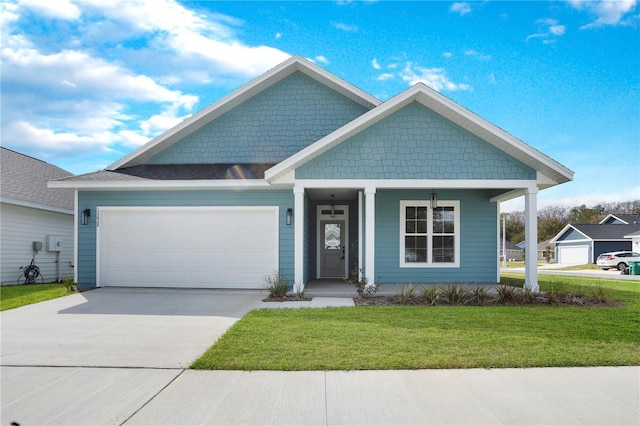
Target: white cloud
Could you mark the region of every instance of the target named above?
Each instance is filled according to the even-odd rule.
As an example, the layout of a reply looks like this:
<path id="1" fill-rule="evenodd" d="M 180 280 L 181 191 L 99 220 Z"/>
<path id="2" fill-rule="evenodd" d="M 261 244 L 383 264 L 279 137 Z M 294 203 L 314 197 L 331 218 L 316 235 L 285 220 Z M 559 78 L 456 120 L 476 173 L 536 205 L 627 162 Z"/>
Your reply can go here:
<path id="1" fill-rule="evenodd" d="M 453 57 L 453 53 L 451 52 L 444 52 L 442 57 L 449 58 Z"/>
<path id="2" fill-rule="evenodd" d="M 279 39 L 283 36 L 282 35 L 280 32 L 277 32 L 274 37 L 274 38 Z"/>
<path id="3" fill-rule="evenodd" d="M 374 58 L 371 62 L 372 67 L 377 70 L 381 69 L 381 67 L 378 62 L 376 58 Z"/>
<path id="4" fill-rule="evenodd" d="M 525 40 L 528 41 L 534 39 L 542 39 L 542 43 L 552 43 L 556 41 L 557 37 L 562 36 L 566 30 L 566 26 L 560 24 L 558 20 L 550 18 L 540 19 L 537 21 L 539 32 L 529 35 Z"/>
<path id="5" fill-rule="evenodd" d="M 79 4 L 108 19 L 124 24 L 135 31 L 152 37 L 152 44 L 161 47 L 157 53 L 173 60 L 177 57 L 179 67 L 190 66 L 203 68 L 203 60 L 207 61 L 212 73 L 220 73 L 236 77 L 254 77 L 289 58 L 290 55 L 278 49 L 267 46 L 249 46 L 237 40 L 235 27 L 242 25 L 242 21 L 232 17 L 220 14 L 206 16 L 197 13 L 172 0 L 123 0 L 115 1 L 93 0 L 84 0 Z M 183 62 L 185 58 L 193 61 Z"/>
<path id="6" fill-rule="evenodd" d="M 392 79 L 396 76 L 395 75 L 391 73 L 384 73 L 375 78 L 379 81 L 384 81 Z"/>
<path id="7" fill-rule="evenodd" d="M 356 32 L 359 30 L 358 26 L 352 25 L 348 25 L 342 22 L 332 22 L 331 25 L 332 26 L 337 29 L 340 30 L 347 32 Z"/>
<path id="8" fill-rule="evenodd" d="M 226 84 L 254 77 L 288 58 L 288 54 L 272 47 L 247 45 L 237 38 L 236 31 L 245 23 L 233 17 L 211 13 L 204 15 L 172 0 L 133 0 L 115 1 L 93 0 L 28 0 L 18 3 L 0 2 L 0 28 L 2 40 L 2 145 L 39 153 L 42 158 L 72 161 L 107 152 L 113 159 L 176 125 L 192 112 L 200 98 L 177 88 L 186 82 Z M 47 25 L 51 19 L 65 19 L 78 37 L 56 40 L 55 44 L 39 45 L 40 40 L 25 30 L 31 25 Z M 328 61 L 322 55 L 317 61 Z"/>
<path id="9" fill-rule="evenodd" d="M 20 6 L 28 8 L 47 17 L 68 20 L 76 20 L 80 18 L 81 14 L 80 9 L 69 0 L 58 0 L 54 1 L 50 0 L 20 0 Z"/>
<path id="10" fill-rule="evenodd" d="M 594 21 L 581 27 L 581 29 L 586 29 L 610 25 L 613 26 L 625 24 L 623 17 L 627 14 L 634 11 L 637 4 L 637 0 L 604 0 L 600 1 L 574 0 L 569 0 L 569 2 L 576 10 L 585 10 L 598 18 Z"/>
<path id="11" fill-rule="evenodd" d="M 323 55 L 319 55 L 315 57 L 315 61 L 322 63 L 326 65 L 330 63 L 328 59 L 324 56 Z"/>
<path id="12" fill-rule="evenodd" d="M 450 12 L 457 13 L 461 16 L 463 16 L 471 12 L 472 10 L 470 5 L 466 2 L 456 2 L 451 5 L 449 9 Z"/>
<path id="13" fill-rule="evenodd" d="M 487 61 L 492 59 L 491 55 L 485 55 L 478 52 L 474 50 L 468 50 L 463 53 L 467 56 L 473 57 L 481 61 Z"/>
<path id="14" fill-rule="evenodd" d="M 471 90 L 471 86 L 467 84 L 453 82 L 447 77 L 446 72 L 443 68 L 425 68 L 417 66 L 410 62 L 407 62 L 405 67 L 400 73 L 400 77 L 411 85 L 421 82 L 437 91 L 462 91 Z"/>

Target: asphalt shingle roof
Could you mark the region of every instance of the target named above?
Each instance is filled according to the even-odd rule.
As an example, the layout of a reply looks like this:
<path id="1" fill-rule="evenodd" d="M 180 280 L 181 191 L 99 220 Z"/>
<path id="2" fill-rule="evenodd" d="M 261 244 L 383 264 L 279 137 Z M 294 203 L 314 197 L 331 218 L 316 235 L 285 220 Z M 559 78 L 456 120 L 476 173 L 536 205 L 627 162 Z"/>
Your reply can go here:
<path id="1" fill-rule="evenodd" d="M 73 176 L 71 173 L 53 165 L 26 155 L 4 148 L 0 146 L 0 196 L 3 198 L 16 200 L 69 210 L 73 210 L 74 204 L 74 195 L 67 191 L 47 188 L 47 181 Z"/>
<path id="2" fill-rule="evenodd" d="M 626 224 L 628 225 L 620 224 L 573 224 L 572 226 L 593 240 L 607 240 L 618 239 L 623 240 L 625 235 L 629 235 L 629 234 L 640 230 L 640 223 L 636 224 Z"/>
<path id="3" fill-rule="evenodd" d="M 610 216 L 615 216 L 615 218 L 617 218 L 626 222 L 629 224 L 640 224 L 640 215 L 622 214 L 613 214 Z"/>
<path id="4" fill-rule="evenodd" d="M 156 165 L 141 165 L 109 171 L 105 170 L 71 177 L 63 181 L 88 181 L 97 182 L 120 181 L 165 180 L 230 180 L 263 179 L 265 170 L 270 168 L 275 164 L 255 163 L 236 164 L 232 163 L 225 163 L 221 164 L 178 164 Z"/>

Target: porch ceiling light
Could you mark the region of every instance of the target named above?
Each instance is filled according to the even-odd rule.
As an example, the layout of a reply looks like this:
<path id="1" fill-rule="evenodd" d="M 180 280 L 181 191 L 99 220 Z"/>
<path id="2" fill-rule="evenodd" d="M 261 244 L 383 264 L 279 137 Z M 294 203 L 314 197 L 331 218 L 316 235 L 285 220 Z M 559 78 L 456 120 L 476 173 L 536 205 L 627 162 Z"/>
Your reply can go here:
<path id="1" fill-rule="evenodd" d="M 432 209 L 436 209 L 437 207 L 437 194 L 434 189 L 434 191 L 431 194 L 431 207 Z"/>
<path id="2" fill-rule="evenodd" d="M 335 207 L 334 198 L 334 194 L 332 194 L 331 197 L 332 197 L 332 201 L 331 205 L 330 214 L 331 218 L 335 218 Z"/>

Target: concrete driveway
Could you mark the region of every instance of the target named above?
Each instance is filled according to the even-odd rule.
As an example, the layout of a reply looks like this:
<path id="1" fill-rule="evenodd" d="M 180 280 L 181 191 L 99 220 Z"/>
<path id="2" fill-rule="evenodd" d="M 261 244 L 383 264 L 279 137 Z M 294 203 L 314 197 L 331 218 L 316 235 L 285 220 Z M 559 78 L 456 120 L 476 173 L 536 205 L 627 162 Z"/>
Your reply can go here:
<path id="1" fill-rule="evenodd" d="M 260 291 L 103 288 L 2 312 L 1 317 L 2 343 L 0 349 L 0 364 L 5 366 L 141 367 L 148 368 L 186 368 L 243 315 L 257 306 L 267 293 Z"/>

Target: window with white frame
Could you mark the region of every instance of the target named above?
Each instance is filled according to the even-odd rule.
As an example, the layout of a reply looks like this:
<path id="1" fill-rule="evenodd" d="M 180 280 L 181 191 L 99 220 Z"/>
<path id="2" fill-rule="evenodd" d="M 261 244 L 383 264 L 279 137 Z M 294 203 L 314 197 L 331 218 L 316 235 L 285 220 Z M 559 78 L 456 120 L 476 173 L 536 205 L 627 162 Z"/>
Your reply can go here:
<path id="1" fill-rule="evenodd" d="M 402 200 L 400 204 L 400 267 L 459 267 L 460 253 L 459 242 L 460 236 L 459 201 L 438 201 L 438 206 L 434 209 L 430 208 L 430 200 Z"/>

